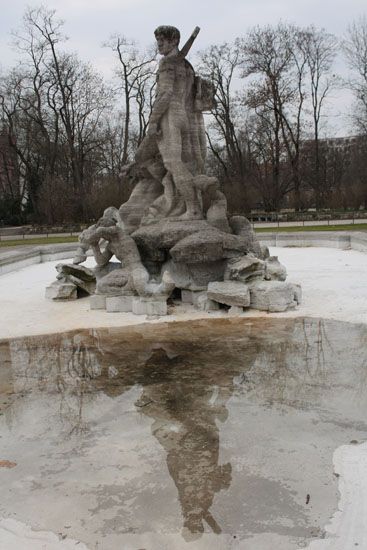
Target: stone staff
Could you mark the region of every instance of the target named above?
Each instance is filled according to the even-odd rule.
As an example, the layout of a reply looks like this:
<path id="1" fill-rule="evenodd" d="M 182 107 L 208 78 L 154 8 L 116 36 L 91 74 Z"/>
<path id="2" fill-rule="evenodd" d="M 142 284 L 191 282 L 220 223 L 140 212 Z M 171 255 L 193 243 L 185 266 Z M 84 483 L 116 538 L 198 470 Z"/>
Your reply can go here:
<path id="1" fill-rule="evenodd" d="M 185 58 L 191 48 L 193 43 L 197 36 L 200 31 L 200 27 L 196 26 L 190 37 L 179 52 L 178 56 L 184 58 Z"/>

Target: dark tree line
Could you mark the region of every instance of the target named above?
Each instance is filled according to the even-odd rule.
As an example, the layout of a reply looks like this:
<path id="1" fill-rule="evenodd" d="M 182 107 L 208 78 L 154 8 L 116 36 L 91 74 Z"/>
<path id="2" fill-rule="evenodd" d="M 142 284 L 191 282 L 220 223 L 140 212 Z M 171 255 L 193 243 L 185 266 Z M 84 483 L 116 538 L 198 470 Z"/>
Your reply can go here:
<path id="1" fill-rule="evenodd" d="M 314 27 L 301 28 L 282 23 L 274 27 L 257 27 L 249 31 L 244 37 L 220 46 L 213 46 L 201 53 L 202 70 L 214 81 L 217 91 L 217 106 L 213 113 L 210 131 L 211 169 L 220 176 L 232 209 L 246 211 L 257 206 L 269 211 L 289 207 L 299 210 L 306 208 L 367 207 L 366 195 L 367 183 L 363 176 L 367 171 L 366 142 L 366 130 L 360 122 L 367 115 L 363 99 L 367 89 L 367 84 L 363 77 L 366 60 L 362 63 L 360 58 L 362 35 L 366 39 L 367 27 L 366 21 L 361 21 L 349 31 L 350 41 L 345 40 L 342 45 L 358 55 L 358 62 L 349 52 L 348 59 L 354 59 L 356 80 L 350 83 L 359 104 L 359 120 L 354 117 L 353 130 L 359 137 L 354 140 L 326 140 L 327 101 L 330 93 L 336 88 L 338 80 L 333 70 L 339 44 L 334 36 Z M 356 32 L 360 38 L 358 42 L 352 38 Z"/>
<path id="2" fill-rule="evenodd" d="M 367 207 L 367 19 L 361 18 L 350 26 L 342 42 L 323 30 L 281 23 L 276 26 L 256 27 L 231 43 L 214 45 L 199 53 L 194 63 L 200 73 L 212 80 L 216 91 L 216 105 L 207 117 L 208 169 L 219 178 L 232 212 L 248 212 L 253 208 L 276 210 L 283 208 Z M 133 183 L 123 175 L 122 167 L 132 160 L 136 149 L 145 135 L 153 100 L 156 62 L 155 52 L 142 50 L 124 36 L 112 35 L 105 45 L 115 59 L 115 79 L 107 84 L 94 68 L 66 50 L 62 24 L 54 12 L 43 8 L 27 8 L 21 29 L 12 36 L 21 61 L 0 80 L 0 219 L 6 223 L 32 222 L 53 224 L 68 221 L 88 221 L 99 216 L 104 207 L 113 204 L 117 206 L 129 196 Z M 333 70 L 339 50 L 344 52 L 351 76 L 345 83 L 356 97 L 351 119 L 352 131 L 358 137 L 343 144 L 341 140 L 325 140 L 328 96 L 340 82 Z"/>
<path id="3" fill-rule="evenodd" d="M 0 80 L 0 108 L 3 135 L 8 135 L 8 145 L 16 152 L 19 180 L 16 201 L 23 218 L 44 223 L 55 223 L 67 220 L 87 221 L 99 215 L 102 207 L 126 200 L 128 183 L 121 180 L 121 170 L 145 134 L 151 103 L 150 91 L 153 72 L 152 57 L 143 56 L 122 37 L 113 37 L 109 43 L 119 61 L 115 82 L 108 85 L 92 66 L 81 61 L 76 55 L 65 52 L 62 25 L 53 11 L 43 8 L 26 10 L 22 29 L 14 35 L 14 41 L 21 58 L 19 64 Z M 14 183 L 2 192 L 2 200 L 9 202 L 10 187 L 15 188 Z"/>

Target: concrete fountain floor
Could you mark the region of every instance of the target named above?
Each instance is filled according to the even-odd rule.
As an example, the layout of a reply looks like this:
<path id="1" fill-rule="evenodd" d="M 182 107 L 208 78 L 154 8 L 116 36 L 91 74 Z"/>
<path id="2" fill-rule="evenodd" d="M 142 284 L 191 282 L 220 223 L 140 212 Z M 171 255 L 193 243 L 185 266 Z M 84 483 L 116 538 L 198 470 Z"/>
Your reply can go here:
<path id="1" fill-rule="evenodd" d="M 271 315 L 275 317 L 289 317 L 310 316 L 323 317 L 346 321 L 367 323 L 367 255 L 353 250 L 339 250 L 323 248 L 271 248 L 271 253 L 279 256 L 279 260 L 287 267 L 289 281 L 302 284 L 303 304 L 294 311 Z M 56 279 L 55 265 L 61 261 L 59 260 L 31 266 L 0 276 L 0 302 L 2 315 L 0 321 L 0 338 L 9 338 L 26 335 L 43 334 L 82 328 L 120 326 L 145 323 L 147 317 L 124 313 L 108 313 L 96 310 L 90 311 L 88 298 L 81 299 L 76 302 L 60 303 L 45 300 L 44 295 L 46 286 Z M 183 320 L 202 318 L 207 318 L 208 314 L 199 312 L 190 307 L 181 306 L 177 308 L 172 308 L 169 316 L 152 322 Z M 265 313 L 252 311 L 243 314 L 244 317 L 252 316 L 269 316 Z M 223 311 L 216 313 L 210 312 L 210 317 L 221 317 L 226 315 Z M 94 261 L 89 259 L 89 265 L 93 265 Z"/>
<path id="2" fill-rule="evenodd" d="M 250 550 L 348 550 L 367 547 L 367 532 L 363 510 L 367 504 L 366 384 L 367 370 L 367 257 L 359 252 L 322 249 L 278 249 L 279 259 L 287 266 L 290 280 L 303 284 L 304 303 L 295 313 L 267 315 L 261 314 L 227 318 L 223 313 L 206 316 L 183 308 L 163 320 L 131 326 L 132 315 L 88 311 L 87 299 L 63 305 L 43 300 L 44 285 L 54 278 L 53 265 L 37 265 L 0 277 L 0 296 L 3 322 L 0 337 L 20 336 L 0 343 L 0 550 L 121 550 L 231 549 Z M 93 325 L 107 328 L 61 332 L 69 328 L 89 326 Z M 134 323 L 145 322 L 136 316 Z M 48 336 L 28 337 L 40 333 Z"/>

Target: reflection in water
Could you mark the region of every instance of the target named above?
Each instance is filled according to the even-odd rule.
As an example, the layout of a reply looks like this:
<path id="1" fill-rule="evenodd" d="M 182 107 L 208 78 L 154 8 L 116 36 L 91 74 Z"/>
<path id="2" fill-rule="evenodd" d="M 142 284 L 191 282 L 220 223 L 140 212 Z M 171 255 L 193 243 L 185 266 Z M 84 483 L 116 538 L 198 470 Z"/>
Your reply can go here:
<path id="1" fill-rule="evenodd" d="M 184 520 L 184 526 L 192 533 L 200 533 L 204 532 L 203 521 L 204 519 L 215 533 L 220 533 L 221 529 L 209 510 L 213 502 L 214 494 L 222 489 L 228 488 L 231 481 L 231 464 L 219 465 L 219 431 L 215 420 L 226 421 L 227 411 L 225 404 L 232 392 L 232 378 L 229 374 L 228 384 L 223 387 L 214 386 L 213 391 L 199 383 L 193 384 L 189 376 L 179 376 L 184 371 L 190 373 L 189 365 L 179 355 L 171 359 L 164 348 L 160 347 L 152 351 L 143 368 L 143 377 L 146 382 L 138 406 L 142 406 L 142 412 L 153 419 L 152 432 L 167 453 L 167 463 L 170 474 L 177 488 Z"/>
<path id="2" fill-rule="evenodd" d="M 233 473 L 230 462 L 220 463 L 220 424 L 227 421 L 229 401 L 234 398 L 260 404 L 265 408 L 283 407 L 317 411 L 325 422 L 357 424 L 360 429 L 367 429 L 360 413 L 367 403 L 367 392 L 361 389 L 361 381 L 365 382 L 367 372 L 366 355 L 367 332 L 365 328 L 341 323 L 310 319 L 262 320 L 217 320 L 144 326 L 121 329 L 83 331 L 36 338 L 26 338 L 0 343 L 1 362 L 0 374 L 1 390 L 16 396 L 38 391 L 58 400 L 58 421 L 63 425 L 65 437 L 85 437 L 95 429 L 85 416 L 86 405 L 92 405 L 101 392 L 113 399 L 134 388 L 140 388 L 140 396 L 135 402 L 136 413 L 152 419 L 151 432 L 165 452 L 168 470 L 176 486 L 183 517 L 184 535 L 199 536 L 204 530 L 204 521 L 214 533 L 221 533 L 223 525 L 211 510 L 216 493 L 230 487 Z M 299 521 L 305 524 L 307 516 L 299 509 Z M 282 500 L 292 496 L 279 493 Z M 56 420 L 51 418 L 49 430 Z"/>

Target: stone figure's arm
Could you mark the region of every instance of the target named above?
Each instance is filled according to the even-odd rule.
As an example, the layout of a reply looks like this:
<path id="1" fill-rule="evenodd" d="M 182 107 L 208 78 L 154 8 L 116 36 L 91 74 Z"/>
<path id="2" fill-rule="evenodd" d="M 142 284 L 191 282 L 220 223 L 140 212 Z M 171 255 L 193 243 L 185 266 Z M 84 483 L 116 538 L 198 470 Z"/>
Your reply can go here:
<path id="1" fill-rule="evenodd" d="M 175 74 L 174 62 L 163 59 L 160 65 L 158 76 L 158 89 L 157 94 L 149 121 L 149 127 L 151 131 L 154 126 L 154 130 L 155 130 L 163 115 L 169 107 L 173 94 Z"/>
<path id="2" fill-rule="evenodd" d="M 115 226 L 111 226 L 109 227 L 100 227 L 96 230 L 96 234 L 100 237 L 98 238 L 103 238 L 107 240 L 109 240 L 117 235 L 118 231 L 117 227 Z"/>
<path id="3" fill-rule="evenodd" d="M 81 246 L 86 247 L 87 250 L 92 244 L 98 243 L 99 238 L 96 231 L 97 231 L 96 226 L 95 224 L 90 226 L 87 229 L 83 230 L 81 234 L 79 235 L 78 239 L 81 244 Z"/>
<path id="4" fill-rule="evenodd" d="M 95 260 L 98 266 L 103 266 L 107 264 L 113 255 L 113 253 L 107 248 L 102 252 L 99 246 L 99 244 L 94 244 L 96 245 L 92 245 L 91 249 L 92 249 Z"/>
<path id="5" fill-rule="evenodd" d="M 100 238 L 105 238 L 107 241 L 117 234 L 117 227 L 100 227 L 95 230 L 95 233 L 98 237 L 98 241 L 93 243 L 91 247 L 93 252 L 94 257 L 96 261 L 97 265 L 102 266 L 107 264 L 113 255 L 113 253 L 107 246 L 103 252 L 102 252 L 100 248 L 99 243 Z"/>

